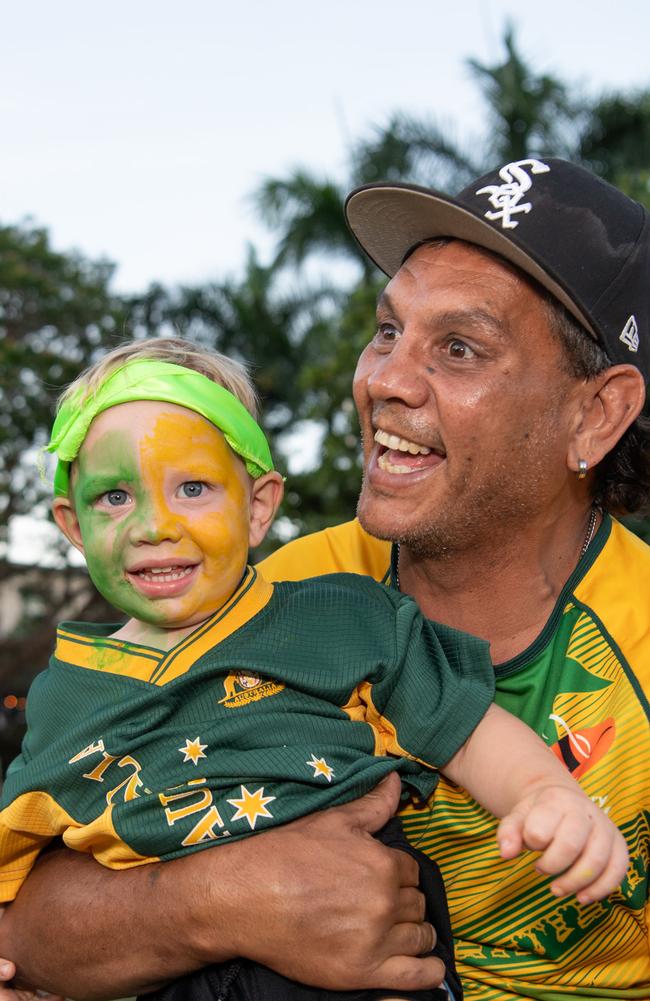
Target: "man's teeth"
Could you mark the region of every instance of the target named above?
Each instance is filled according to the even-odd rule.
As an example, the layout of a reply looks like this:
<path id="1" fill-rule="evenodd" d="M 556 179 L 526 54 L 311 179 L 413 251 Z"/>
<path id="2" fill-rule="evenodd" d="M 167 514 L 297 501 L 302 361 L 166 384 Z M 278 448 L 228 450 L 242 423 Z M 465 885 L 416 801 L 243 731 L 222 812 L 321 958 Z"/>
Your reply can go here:
<path id="1" fill-rule="evenodd" d="M 412 442 L 406 439 L 393 434 L 378 429 L 375 433 L 374 440 L 378 443 L 393 451 L 400 451 L 414 455 L 428 455 L 432 451 L 429 447 Z"/>
<path id="2" fill-rule="evenodd" d="M 193 566 L 177 567 L 170 566 L 162 568 L 156 567 L 147 568 L 137 571 L 138 575 L 145 580 L 150 581 L 154 580 L 164 582 L 169 582 L 177 580 L 187 576 L 192 572 Z"/>

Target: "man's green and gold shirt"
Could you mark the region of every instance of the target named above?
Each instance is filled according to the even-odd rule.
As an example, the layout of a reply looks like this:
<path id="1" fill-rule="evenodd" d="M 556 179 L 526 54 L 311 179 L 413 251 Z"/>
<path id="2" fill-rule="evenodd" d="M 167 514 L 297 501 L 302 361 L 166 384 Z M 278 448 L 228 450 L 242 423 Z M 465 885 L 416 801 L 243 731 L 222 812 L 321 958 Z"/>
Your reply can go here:
<path id="1" fill-rule="evenodd" d="M 648 927 L 648 872 L 650 857 L 650 548 L 616 521 L 606 516 L 597 534 L 565 586 L 542 633 L 528 649 L 509 662 L 496 667 L 496 702 L 529 724 L 558 756 L 592 799 L 607 811 L 626 837 L 632 861 L 621 889 L 601 902 L 581 907 L 573 897 L 557 900 L 548 889 L 549 880 L 535 873 L 530 853 L 507 863 L 499 857 L 495 837 L 496 821 L 462 790 L 441 778 L 427 809 L 407 808 L 402 817 L 408 838 L 438 861 L 444 875 L 456 944 L 456 958 L 467 1001 L 513 1001 L 524 997 L 540 1001 L 650 999 L 650 949 Z M 356 521 L 289 544 L 263 564 L 269 580 L 344 569 L 390 579 L 390 546 L 367 535 Z"/>

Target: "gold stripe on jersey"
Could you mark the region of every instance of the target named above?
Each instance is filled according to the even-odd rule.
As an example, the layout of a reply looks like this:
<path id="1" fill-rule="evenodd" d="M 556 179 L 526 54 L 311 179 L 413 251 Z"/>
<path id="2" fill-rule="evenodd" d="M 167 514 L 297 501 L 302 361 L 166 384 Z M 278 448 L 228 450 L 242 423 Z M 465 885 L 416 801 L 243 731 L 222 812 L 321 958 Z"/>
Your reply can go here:
<path id="1" fill-rule="evenodd" d="M 22 794 L 0 813 L 3 844 L 3 857 L 7 860 L 0 876 L 0 903 L 13 900 L 40 853 L 54 837 L 62 837 L 65 844 L 77 851 L 91 853 L 100 862 L 112 868 L 126 868 L 159 860 L 156 856 L 143 857 L 121 840 L 112 823 L 112 805 L 91 823 L 83 825 L 66 812 L 48 793 L 39 790 Z"/>
<path id="2" fill-rule="evenodd" d="M 166 652 L 110 637 L 101 637 L 75 631 L 65 626 L 59 627 L 54 655 L 59 661 L 79 667 L 127 677 L 157 685 L 164 685 L 184 674 L 206 653 L 241 627 L 266 606 L 273 594 L 273 585 L 268 583 L 255 568 L 249 567 L 239 587 L 227 602 L 207 622 L 200 626 L 173 648 Z"/>
<path id="3" fill-rule="evenodd" d="M 258 565 L 264 575 L 270 581 L 289 580 L 295 581 L 336 572 L 347 572 L 368 575 L 379 581 L 386 581 L 389 575 L 391 547 L 390 543 L 376 539 L 368 534 L 357 519 L 293 541 L 272 554 Z"/>
<path id="4" fill-rule="evenodd" d="M 373 685 L 367 681 L 363 681 L 356 687 L 347 703 L 340 708 L 354 721 L 364 721 L 371 727 L 374 737 L 374 755 L 379 756 L 394 755 L 415 761 L 430 770 L 431 765 L 404 749 L 398 741 L 396 727 L 390 720 L 379 712 L 374 704 L 372 693 Z"/>
<path id="5" fill-rule="evenodd" d="M 114 869 L 124 869 L 161 860 L 155 856 L 142 856 L 122 840 L 114 827 L 112 818 L 113 804 L 109 804 L 100 815 L 91 822 L 82 826 L 76 824 L 67 828 L 62 836 L 66 845 L 73 850 L 92 854 L 101 864 Z"/>

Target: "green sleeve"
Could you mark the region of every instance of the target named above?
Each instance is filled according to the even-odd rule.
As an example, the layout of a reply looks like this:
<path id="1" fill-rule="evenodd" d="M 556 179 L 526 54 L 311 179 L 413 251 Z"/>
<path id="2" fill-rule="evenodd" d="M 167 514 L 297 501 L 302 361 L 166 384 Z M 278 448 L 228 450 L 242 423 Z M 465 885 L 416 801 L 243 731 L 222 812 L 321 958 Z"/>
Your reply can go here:
<path id="1" fill-rule="evenodd" d="M 374 707 L 388 726 L 379 728 L 386 733 L 386 750 L 393 753 L 405 752 L 432 767 L 441 768 L 463 745 L 483 716 L 494 697 L 495 679 L 488 645 L 485 641 L 424 618 L 412 598 L 403 597 L 395 611 L 396 658 L 394 662 L 372 686 L 371 695 Z M 396 741 L 398 747 L 390 747 Z"/>

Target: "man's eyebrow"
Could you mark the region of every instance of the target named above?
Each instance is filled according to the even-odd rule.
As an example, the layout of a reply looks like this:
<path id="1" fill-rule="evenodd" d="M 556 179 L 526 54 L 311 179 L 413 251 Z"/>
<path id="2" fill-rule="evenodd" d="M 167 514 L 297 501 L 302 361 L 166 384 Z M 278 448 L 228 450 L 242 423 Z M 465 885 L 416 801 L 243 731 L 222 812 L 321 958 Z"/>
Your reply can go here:
<path id="1" fill-rule="evenodd" d="M 488 328 L 499 336 L 503 336 L 507 332 L 508 326 L 507 321 L 503 320 L 489 311 L 477 307 L 473 307 L 454 310 L 447 310 L 441 313 L 432 313 L 430 319 L 432 324 L 450 327 L 457 326 L 474 326 L 484 328 Z"/>
<path id="2" fill-rule="evenodd" d="M 377 313 L 381 310 L 394 314 L 395 310 L 390 295 L 386 289 L 383 289 L 380 293 L 377 299 Z"/>
<path id="3" fill-rule="evenodd" d="M 432 311 L 429 318 L 431 325 L 451 327 L 457 326 L 472 327 L 480 327 L 484 330 L 488 330 L 501 337 L 505 335 L 508 329 L 508 323 L 488 310 L 477 307 L 466 307 L 448 310 L 438 313 Z M 387 290 L 383 290 L 379 295 L 377 301 L 377 313 L 384 312 L 396 315 L 396 309 Z"/>

